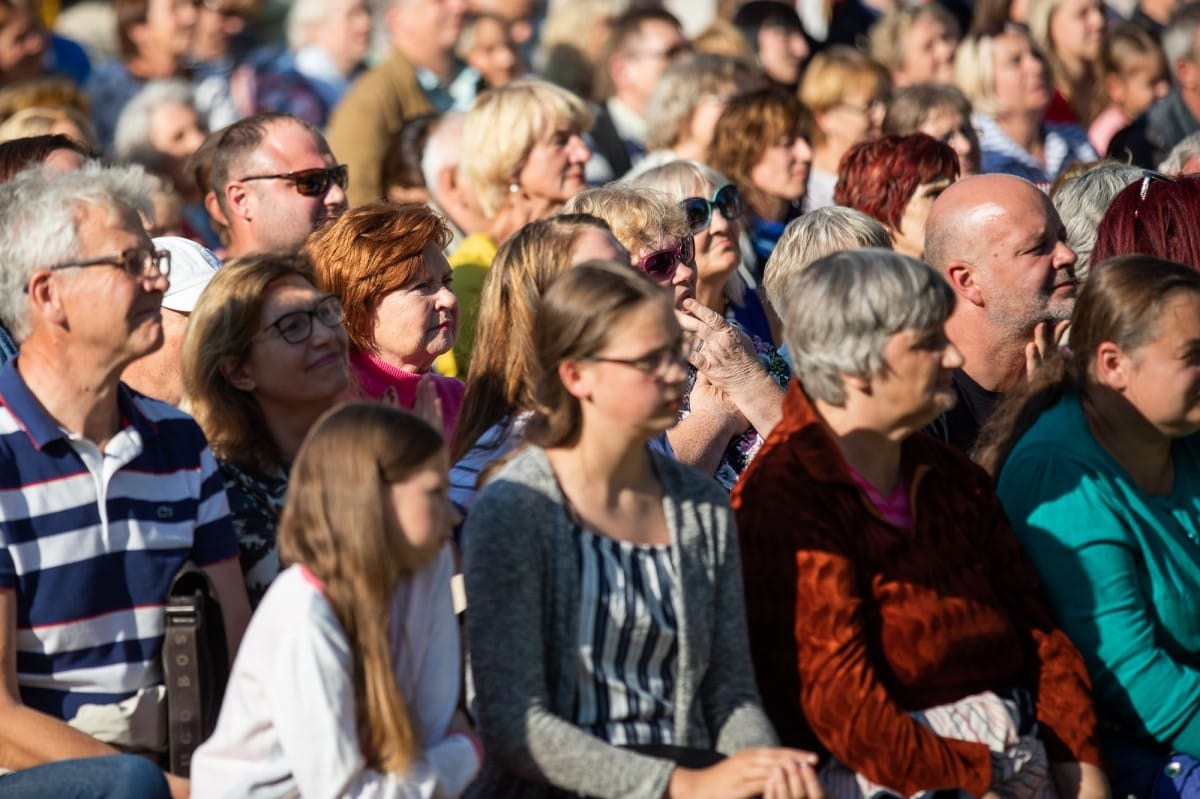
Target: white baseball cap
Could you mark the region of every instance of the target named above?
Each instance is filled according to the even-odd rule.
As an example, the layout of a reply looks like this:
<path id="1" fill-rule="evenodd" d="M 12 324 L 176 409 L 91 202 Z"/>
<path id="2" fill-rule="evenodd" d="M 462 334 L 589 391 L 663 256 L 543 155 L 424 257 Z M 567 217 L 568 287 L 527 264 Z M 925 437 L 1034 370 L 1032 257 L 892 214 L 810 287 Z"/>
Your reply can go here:
<path id="1" fill-rule="evenodd" d="M 153 238 L 154 248 L 165 250 L 171 253 L 170 285 L 162 300 L 162 307 L 186 314 L 191 313 L 200 295 L 212 277 L 221 266 L 221 262 L 212 251 L 189 239 L 169 236 Z"/>

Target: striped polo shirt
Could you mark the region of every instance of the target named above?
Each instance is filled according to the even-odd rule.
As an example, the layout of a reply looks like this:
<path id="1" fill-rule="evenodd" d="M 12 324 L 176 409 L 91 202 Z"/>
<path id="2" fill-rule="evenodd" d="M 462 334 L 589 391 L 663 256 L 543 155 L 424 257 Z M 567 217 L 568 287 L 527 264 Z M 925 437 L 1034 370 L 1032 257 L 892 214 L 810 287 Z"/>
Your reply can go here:
<path id="1" fill-rule="evenodd" d="M 162 682 L 160 655 L 164 629 L 164 601 L 171 581 L 188 556 L 201 567 L 238 557 L 221 478 L 201 430 L 191 418 L 171 406 L 142 396 L 121 384 L 118 399 L 122 427 L 101 452 L 93 442 L 63 430 L 34 397 L 16 369 L 16 359 L 0 368 L 0 589 L 17 591 L 17 674 L 23 703 L 60 719 L 71 719 L 82 704 L 111 704 Z"/>

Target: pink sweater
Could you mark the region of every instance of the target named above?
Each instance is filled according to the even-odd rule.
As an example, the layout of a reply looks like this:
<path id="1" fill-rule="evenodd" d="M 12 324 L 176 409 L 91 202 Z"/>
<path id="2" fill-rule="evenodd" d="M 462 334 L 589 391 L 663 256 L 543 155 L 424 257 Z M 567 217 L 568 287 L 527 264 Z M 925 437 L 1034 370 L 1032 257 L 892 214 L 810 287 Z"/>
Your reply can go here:
<path id="1" fill-rule="evenodd" d="M 400 407 L 410 409 L 414 408 L 418 383 L 425 375 L 398 369 L 367 353 L 353 352 L 350 357 L 352 372 L 362 398 L 392 401 Z M 465 390 L 464 384 L 456 379 L 428 373 L 435 382 L 436 389 L 441 402 L 443 414 L 443 432 L 447 442 L 452 441 Z"/>

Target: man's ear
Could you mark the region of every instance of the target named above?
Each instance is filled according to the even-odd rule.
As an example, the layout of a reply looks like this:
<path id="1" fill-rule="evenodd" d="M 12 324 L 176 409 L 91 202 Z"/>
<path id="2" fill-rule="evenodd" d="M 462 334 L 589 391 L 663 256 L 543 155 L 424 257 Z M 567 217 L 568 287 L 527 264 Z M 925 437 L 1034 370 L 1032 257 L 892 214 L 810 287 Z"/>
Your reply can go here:
<path id="1" fill-rule="evenodd" d="M 62 304 L 60 292 L 51 279 L 53 273 L 48 270 L 36 270 L 31 277 L 27 289 L 30 314 L 34 314 L 49 323 L 62 326 L 67 323 L 66 314 Z"/>
<path id="2" fill-rule="evenodd" d="M 976 280 L 976 267 L 969 262 L 958 260 L 951 260 L 944 271 L 945 276 L 957 296 L 962 300 L 979 307 L 984 306 L 984 298 L 981 288 Z"/>
<path id="3" fill-rule="evenodd" d="M 256 382 L 250 374 L 245 361 L 234 356 L 225 356 L 218 362 L 218 368 L 222 375 L 234 388 L 246 392 L 252 392 L 256 386 Z"/>
<path id="4" fill-rule="evenodd" d="M 225 189 L 226 206 L 228 210 L 229 221 L 232 222 L 234 218 L 246 221 L 252 221 L 254 214 L 254 199 L 251 192 L 247 190 L 243 183 L 234 182 L 227 185 Z"/>

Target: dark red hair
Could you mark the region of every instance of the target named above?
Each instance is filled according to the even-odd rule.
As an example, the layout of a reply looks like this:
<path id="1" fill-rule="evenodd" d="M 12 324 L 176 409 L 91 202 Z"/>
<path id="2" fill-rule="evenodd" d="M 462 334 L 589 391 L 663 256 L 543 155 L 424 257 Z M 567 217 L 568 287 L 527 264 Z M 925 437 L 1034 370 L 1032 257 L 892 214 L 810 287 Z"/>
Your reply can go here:
<path id="1" fill-rule="evenodd" d="M 835 203 L 860 211 L 893 229 L 897 229 L 905 208 L 920 185 L 942 179 L 956 180 L 959 174 L 958 157 L 949 145 L 923 133 L 907 135 L 888 135 L 853 146 L 843 157 L 840 163 L 834 194 Z"/>
<path id="2" fill-rule="evenodd" d="M 1098 226 L 1096 242 L 1089 260 L 1095 264 L 1113 256 L 1131 254 L 1143 254 L 1171 260 L 1200 270 L 1200 177 L 1181 176 L 1173 180 L 1161 177 L 1135 181 L 1124 189 L 1113 199 Z M 1146 187 L 1144 200 L 1142 196 L 1143 182 Z"/>

